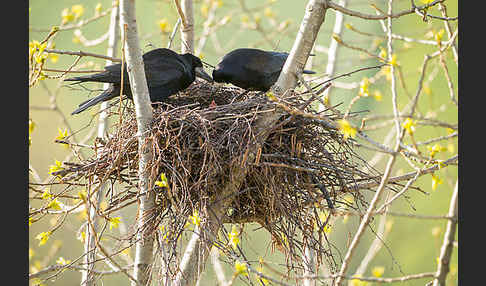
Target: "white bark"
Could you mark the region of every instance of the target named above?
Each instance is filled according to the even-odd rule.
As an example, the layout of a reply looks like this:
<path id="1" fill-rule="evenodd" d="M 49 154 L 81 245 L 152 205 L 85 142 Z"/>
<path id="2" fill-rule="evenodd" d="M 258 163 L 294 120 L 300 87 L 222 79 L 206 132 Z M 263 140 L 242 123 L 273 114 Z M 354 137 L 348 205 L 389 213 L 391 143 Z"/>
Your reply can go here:
<path id="1" fill-rule="evenodd" d="M 91 286 L 95 284 L 95 278 L 91 270 L 94 270 L 94 263 L 96 256 L 96 249 L 95 238 L 91 231 L 98 232 L 99 226 L 96 210 L 99 206 L 104 193 L 105 185 L 104 183 L 96 194 L 95 200 L 92 202 L 97 206 L 92 206 L 88 203 L 88 214 L 92 223 L 93 229 L 91 229 L 87 223 L 85 232 L 86 238 L 84 244 L 84 248 L 86 255 L 84 260 L 87 270 L 82 272 L 81 285 Z M 118 36 L 119 8 L 116 6 L 112 9 L 111 14 L 110 23 L 108 33 L 108 46 L 106 54 L 109 57 L 115 57 Z M 98 138 L 105 138 L 108 127 L 107 112 L 108 102 L 102 102 L 100 109 L 102 110 L 99 116 L 98 127 Z M 109 88 L 109 83 L 103 84 L 103 89 Z M 106 65 L 112 64 L 112 60 L 107 60 Z"/>
<path id="2" fill-rule="evenodd" d="M 226 286 L 227 284 L 223 268 L 219 259 L 219 249 L 215 247 L 214 246 L 211 250 L 210 254 L 211 260 L 216 277 L 218 281 L 218 285 L 222 286 Z"/>
<path id="3" fill-rule="evenodd" d="M 295 87 L 298 79 L 297 74 L 301 73 L 305 65 L 313 46 L 320 28 L 325 18 L 325 14 L 327 9 L 326 1 L 322 0 L 310 0 L 307 5 L 305 14 L 295 41 L 278 79 L 276 83 L 272 88 L 273 93 L 281 95 L 287 90 Z"/>
<path id="4" fill-rule="evenodd" d="M 221 226 L 220 221 L 231 201 L 229 194 L 237 192 L 241 185 L 245 177 L 245 169 L 240 166 L 238 161 L 233 167 L 231 171 L 232 177 L 220 191 L 219 195 L 214 200 L 211 210 L 204 211 L 207 217 L 195 230 L 186 248 L 175 280 L 173 285 L 178 286 L 184 286 L 195 285 L 200 275 L 204 270 L 212 245 L 212 241 L 216 238 Z"/>
<path id="5" fill-rule="evenodd" d="M 153 256 L 154 232 L 147 233 L 147 220 L 150 216 L 146 214 L 155 208 L 155 197 L 150 191 L 150 172 L 148 165 L 152 158 L 151 140 L 149 136 L 150 127 L 153 117 L 142 57 L 138 36 L 135 13 L 135 0 L 122 0 L 120 3 L 120 18 L 121 30 L 126 32 L 125 36 L 126 42 L 125 59 L 132 93 L 135 107 L 138 132 L 137 132 L 139 148 L 139 194 L 144 194 L 139 197 L 139 209 L 137 225 L 138 229 L 137 240 L 135 247 L 134 276 L 140 285 L 146 285 L 150 281 Z"/>
<path id="6" fill-rule="evenodd" d="M 109 57 L 116 57 L 116 53 L 118 40 L 119 28 L 119 10 L 118 6 L 115 6 L 115 2 L 118 2 L 118 0 L 114 0 L 113 3 L 114 8 L 111 13 L 111 17 L 110 21 L 108 41 L 108 46 L 106 55 Z M 108 106 L 108 102 L 106 101 L 101 103 L 100 108 L 101 111 L 99 115 L 98 130 L 98 138 L 105 138 L 108 127 L 108 123 L 107 118 L 108 114 L 107 110 Z M 106 82 L 103 86 L 104 90 L 108 89 L 110 84 Z M 106 65 L 110 65 L 114 63 L 110 60 L 106 60 Z"/>
<path id="7" fill-rule="evenodd" d="M 316 271 L 315 250 L 306 245 L 305 245 L 303 258 L 304 276 L 305 277 L 312 277 L 316 275 Z M 316 284 L 316 279 L 311 278 L 307 278 L 303 280 L 303 286 L 315 286 Z"/>
<path id="8" fill-rule="evenodd" d="M 193 285 L 202 272 L 203 268 L 201 264 L 202 260 L 201 259 L 202 254 L 200 250 L 203 243 L 200 238 L 200 233 L 199 227 L 195 227 L 194 232 L 190 240 L 187 245 L 183 256 L 180 264 L 180 268 L 185 271 L 180 271 L 176 277 L 175 285 Z"/>
<path id="9" fill-rule="evenodd" d="M 181 0 L 181 9 L 185 20 L 182 24 L 180 30 L 181 28 L 181 53 L 194 53 L 194 22 L 193 1 L 191 0 Z"/>
<path id="10" fill-rule="evenodd" d="M 350 260 L 353 255 L 362 236 L 364 232 L 370 221 L 373 212 L 381 196 L 385 189 L 387 183 L 394 163 L 396 158 L 396 154 L 392 154 L 386 166 L 384 174 L 372 200 L 369 205 L 367 210 L 361 221 L 357 231 L 354 237 L 349 246 L 346 254 L 343 260 L 338 276 L 333 285 L 339 286 L 343 285 L 343 278 L 349 266 Z M 398 148 L 398 143 L 395 148 L 395 152 Z"/>

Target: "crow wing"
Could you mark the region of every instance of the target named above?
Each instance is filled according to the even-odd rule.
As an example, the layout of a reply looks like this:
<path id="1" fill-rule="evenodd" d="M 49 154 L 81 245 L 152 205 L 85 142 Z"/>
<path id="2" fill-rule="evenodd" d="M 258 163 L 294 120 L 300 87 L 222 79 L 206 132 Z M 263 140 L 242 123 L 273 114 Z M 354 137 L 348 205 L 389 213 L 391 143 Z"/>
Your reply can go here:
<path id="1" fill-rule="evenodd" d="M 144 64 L 146 77 L 150 95 L 152 102 L 162 101 L 169 96 L 178 92 L 186 87 L 190 81 L 191 75 L 191 65 L 185 61 L 180 55 L 169 49 L 156 49 L 144 54 Z"/>
<path id="2" fill-rule="evenodd" d="M 161 100 L 177 92 L 185 86 L 185 82 L 190 78 L 191 72 L 191 68 L 189 64 L 184 61 L 180 55 L 169 49 L 155 49 L 144 54 L 143 57 L 145 74 L 148 87 L 151 98 L 157 101 Z M 121 63 L 110 65 L 105 67 L 105 71 L 91 76 L 90 80 L 93 81 L 113 83 L 121 83 Z M 123 81 L 125 86 L 130 86 L 129 77 L 125 66 L 124 70 Z"/>
<path id="3" fill-rule="evenodd" d="M 285 53 L 273 52 L 268 52 L 262 51 L 261 53 L 257 53 L 252 57 L 248 57 L 248 59 L 243 67 L 248 71 L 255 73 L 262 74 L 266 77 L 270 77 L 281 72 L 281 70 L 289 54 Z"/>
<path id="4" fill-rule="evenodd" d="M 148 52 L 143 55 L 144 66 L 148 84 L 149 86 L 161 86 L 174 79 L 180 78 L 183 74 L 190 75 L 191 73 L 190 65 L 184 61 L 180 55 L 169 49 L 155 49 Z M 99 73 L 83 76 L 66 79 L 66 81 L 79 81 L 84 82 L 86 81 L 112 83 L 121 83 L 121 63 L 105 66 L 104 71 Z M 125 65 L 123 79 L 125 85 L 129 85 L 129 78 Z"/>
<path id="5" fill-rule="evenodd" d="M 144 67 L 148 88 L 163 86 L 174 80 L 180 79 L 182 75 L 188 72 L 188 67 L 186 67 L 178 54 L 168 49 L 156 49 L 143 54 Z M 115 64 L 105 67 L 106 72 L 103 73 L 106 82 L 119 83 L 121 82 L 121 64 Z M 125 66 L 123 83 L 129 85 L 129 77 Z"/>

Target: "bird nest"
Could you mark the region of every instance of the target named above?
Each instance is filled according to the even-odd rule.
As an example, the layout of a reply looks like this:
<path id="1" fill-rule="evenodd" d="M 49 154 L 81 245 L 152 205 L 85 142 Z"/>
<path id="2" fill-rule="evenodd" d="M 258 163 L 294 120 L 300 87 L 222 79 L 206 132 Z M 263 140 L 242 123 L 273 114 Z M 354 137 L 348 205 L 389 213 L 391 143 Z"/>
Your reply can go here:
<path id="1" fill-rule="evenodd" d="M 357 184 L 363 182 L 376 181 L 380 174 L 369 167 L 366 163 L 353 149 L 349 139 L 344 141 L 342 134 L 328 123 L 338 118 L 329 111 L 318 113 L 309 106 L 301 109 L 309 96 L 294 92 L 283 101 L 276 101 L 261 93 L 251 92 L 244 94 L 242 89 L 196 82 L 190 87 L 154 109 L 152 126 L 150 131 L 152 159 L 147 166 L 151 175 L 151 185 L 156 195 L 157 207 L 152 226 L 157 226 L 162 220 L 171 240 L 176 241 L 193 210 L 210 209 L 215 201 L 228 198 L 221 198 L 219 193 L 223 185 L 233 180 L 231 171 L 236 165 L 247 172 L 237 192 L 231 194 L 232 203 L 220 219 L 222 223 L 258 222 L 272 234 L 274 245 L 295 253 L 304 240 L 321 254 L 325 253 L 322 243 L 326 221 L 322 216 L 329 208 L 342 206 L 341 197 L 348 192 L 360 200 Z M 133 107 L 125 106 L 121 122 L 114 126 L 114 132 L 106 142 L 93 148 L 95 155 L 81 162 L 68 164 L 64 170 L 57 172 L 64 183 L 86 181 L 94 183 L 98 180 L 111 180 L 125 186 L 109 196 L 109 205 L 104 213 L 118 210 L 136 201 L 139 195 L 137 191 L 139 162 L 138 153 L 137 124 Z M 266 133 L 265 140 L 259 145 L 254 144 L 262 130 L 255 129 L 261 118 L 274 111 L 282 114 L 276 124 L 262 129 Z M 160 180 L 163 173 L 167 179 L 167 186 L 153 183 Z M 256 156 L 248 156 L 251 151 Z"/>

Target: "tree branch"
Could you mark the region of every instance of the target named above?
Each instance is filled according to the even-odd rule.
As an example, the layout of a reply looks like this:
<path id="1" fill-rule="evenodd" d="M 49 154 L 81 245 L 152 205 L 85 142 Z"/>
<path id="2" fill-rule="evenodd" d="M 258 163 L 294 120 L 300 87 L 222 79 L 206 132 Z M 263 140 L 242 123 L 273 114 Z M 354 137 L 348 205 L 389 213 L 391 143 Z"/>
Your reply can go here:
<path id="1" fill-rule="evenodd" d="M 155 195 L 150 195 L 151 185 L 149 164 L 152 158 L 152 140 L 149 133 L 153 116 L 145 74 L 141 50 L 140 48 L 135 13 L 135 1 L 127 0 L 122 0 L 120 3 L 120 20 L 121 30 L 125 32 L 126 46 L 125 55 L 130 84 L 134 102 L 137 123 L 137 127 L 139 160 L 139 193 L 145 193 L 149 194 L 139 198 L 139 208 L 137 226 L 138 230 L 137 235 L 137 241 L 135 246 L 134 276 L 139 284 L 146 285 L 151 277 L 151 269 L 153 253 L 154 232 L 148 226 L 150 217 L 148 214 L 155 208 Z M 137 283 L 132 283 L 133 286 Z"/>
<path id="2" fill-rule="evenodd" d="M 449 265 L 452 253 L 454 240 L 456 231 L 456 226 L 458 222 L 457 218 L 458 216 L 458 180 L 456 183 L 452 197 L 450 202 L 450 206 L 448 216 L 455 218 L 450 220 L 447 222 L 446 231 L 444 235 L 444 238 L 439 257 L 439 261 L 436 276 L 437 277 L 434 281 L 433 286 L 446 285 L 446 278 L 449 271 Z"/>
<path id="3" fill-rule="evenodd" d="M 345 274 L 349 265 L 351 259 L 364 232 L 370 221 L 371 216 L 386 186 L 394 164 L 395 163 L 396 155 L 400 148 L 400 144 L 404 133 L 400 131 L 400 124 L 397 103 L 397 95 L 395 82 L 394 69 L 392 64 L 391 69 L 392 78 L 391 83 L 392 101 L 396 125 L 396 141 L 394 149 L 394 153 L 389 154 L 390 157 L 379 185 L 368 207 L 366 212 L 361 221 L 357 231 L 350 244 L 344 258 L 337 278 L 334 284 L 338 286 L 342 285 L 342 278 Z M 388 19 L 388 55 L 390 61 L 392 54 L 391 22 L 392 20 L 390 16 Z M 393 0 L 389 0 L 388 7 L 388 14 L 392 15 L 392 4 Z"/>
<path id="4" fill-rule="evenodd" d="M 389 18 L 398 18 L 402 16 L 416 13 L 417 10 L 423 10 L 445 1 L 446 0 L 437 0 L 430 3 L 420 6 L 413 7 L 407 10 L 402 11 L 397 13 L 392 13 L 377 15 L 367 14 L 348 9 L 335 3 L 331 1 L 326 1 L 328 7 L 341 12 L 342 13 L 351 16 L 369 20 L 383 20 Z"/>
<path id="5" fill-rule="evenodd" d="M 338 53 L 339 47 L 338 43 L 333 37 L 329 46 L 327 63 L 326 68 L 324 81 L 333 77 L 336 67 L 336 62 L 338 57 Z M 344 19 L 344 14 L 336 10 L 335 23 L 333 29 L 333 35 L 341 36 L 343 23 Z M 329 106 L 332 106 L 331 99 L 331 91 L 333 88 L 332 84 L 328 89 L 325 90 L 322 96 L 324 98 L 328 98 L 327 102 Z M 347 3 L 347 0 L 340 0 L 339 4 L 343 7 L 346 7 Z M 323 111 L 324 107 L 320 105 L 318 111 Z"/>

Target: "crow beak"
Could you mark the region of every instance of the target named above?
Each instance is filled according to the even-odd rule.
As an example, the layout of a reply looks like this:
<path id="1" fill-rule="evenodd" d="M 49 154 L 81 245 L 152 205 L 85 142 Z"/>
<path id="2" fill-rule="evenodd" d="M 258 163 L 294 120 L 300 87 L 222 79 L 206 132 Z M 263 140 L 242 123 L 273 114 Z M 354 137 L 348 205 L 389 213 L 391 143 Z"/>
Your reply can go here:
<path id="1" fill-rule="evenodd" d="M 213 80 L 210 75 L 205 72 L 203 67 L 196 67 L 195 70 L 196 76 L 201 78 L 207 81 L 212 83 L 213 81 Z"/>

